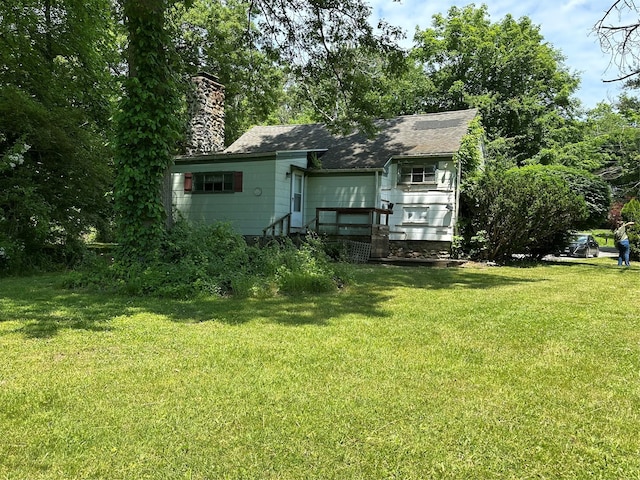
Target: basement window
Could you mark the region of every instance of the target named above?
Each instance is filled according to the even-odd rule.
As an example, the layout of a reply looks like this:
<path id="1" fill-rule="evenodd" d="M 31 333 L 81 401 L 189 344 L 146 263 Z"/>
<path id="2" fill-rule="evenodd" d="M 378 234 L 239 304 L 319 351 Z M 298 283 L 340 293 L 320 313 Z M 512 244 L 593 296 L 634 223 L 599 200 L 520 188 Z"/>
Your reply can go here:
<path id="1" fill-rule="evenodd" d="M 414 224 L 425 225 L 429 224 L 429 207 L 420 206 L 418 207 L 404 207 L 402 211 L 403 213 L 403 217 L 402 224 Z"/>

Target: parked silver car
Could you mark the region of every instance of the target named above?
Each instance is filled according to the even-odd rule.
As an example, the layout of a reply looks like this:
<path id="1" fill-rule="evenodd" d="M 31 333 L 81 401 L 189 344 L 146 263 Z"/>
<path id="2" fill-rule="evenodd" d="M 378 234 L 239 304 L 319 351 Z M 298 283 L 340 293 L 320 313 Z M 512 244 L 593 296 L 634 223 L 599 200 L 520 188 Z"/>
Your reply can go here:
<path id="1" fill-rule="evenodd" d="M 595 238 L 590 234 L 579 233 L 571 236 L 568 244 L 565 248 L 563 252 L 566 255 L 576 257 L 583 257 L 587 258 L 594 257 L 598 257 L 600 252 L 599 245 Z"/>

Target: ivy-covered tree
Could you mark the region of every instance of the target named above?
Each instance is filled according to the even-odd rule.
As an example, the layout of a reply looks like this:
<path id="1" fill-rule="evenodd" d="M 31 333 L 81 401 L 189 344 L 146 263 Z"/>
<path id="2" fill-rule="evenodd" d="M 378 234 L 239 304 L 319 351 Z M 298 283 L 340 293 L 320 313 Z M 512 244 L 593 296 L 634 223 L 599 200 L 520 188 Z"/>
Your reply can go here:
<path id="1" fill-rule="evenodd" d="M 173 38 L 167 24 L 167 11 L 170 3 L 165 0 L 123 0 L 122 10 L 128 35 L 126 51 L 128 75 L 124 83 L 124 91 L 116 121 L 116 138 L 114 200 L 118 231 L 119 257 L 121 261 L 149 263 L 157 260 L 165 224 L 166 214 L 162 196 L 164 179 L 171 165 L 182 128 L 179 113 L 181 109 L 179 89 L 176 74 L 172 66 L 175 62 L 173 47 Z"/>

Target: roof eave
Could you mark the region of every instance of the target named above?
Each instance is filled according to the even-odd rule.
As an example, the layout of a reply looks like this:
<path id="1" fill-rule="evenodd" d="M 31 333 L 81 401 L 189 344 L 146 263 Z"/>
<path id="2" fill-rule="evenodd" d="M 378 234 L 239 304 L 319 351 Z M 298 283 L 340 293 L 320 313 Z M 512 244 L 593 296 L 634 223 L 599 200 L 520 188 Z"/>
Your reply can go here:
<path id="1" fill-rule="evenodd" d="M 390 160 L 409 159 L 432 158 L 453 157 L 455 154 L 455 152 L 440 152 L 436 153 L 411 154 L 392 155 Z"/>
<path id="2" fill-rule="evenodd" d="M 307 171 L 310 174 L 329 174 L 352 173 L 368 173 L 383 172 L 385 168 L 381 167 L 369 167 L 365 168 L 348 168 L 342 169 L 338 168 L 328 169 L 311 169 Z"/>
<path id="3" fill-rule="evenodd" d="M 247 160 L 257 158 L 273 158 L 276 156 L 276 152 L 265 152 L 261 153 L 220 153 L 196 155 L 181 155 L 174 158 L 174 163 L 203 163 L 220 162 L 230 160 Z"/>

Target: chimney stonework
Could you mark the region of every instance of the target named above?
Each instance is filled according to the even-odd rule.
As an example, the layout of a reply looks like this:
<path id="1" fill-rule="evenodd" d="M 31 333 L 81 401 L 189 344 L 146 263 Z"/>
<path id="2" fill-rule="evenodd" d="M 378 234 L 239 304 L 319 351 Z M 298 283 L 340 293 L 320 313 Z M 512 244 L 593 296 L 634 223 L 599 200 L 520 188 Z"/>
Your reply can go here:
<path id="1" fill-rule="evenodd" d="M 217 82 L 217 78 L 207 74 L 198 74 L 193 79 L 195 86 L 195 91 L 188 103 L 189 113 L 189 131 L 186 146 L 186 155 L 210 154 L 224 150 L 224 86 Z"/>

